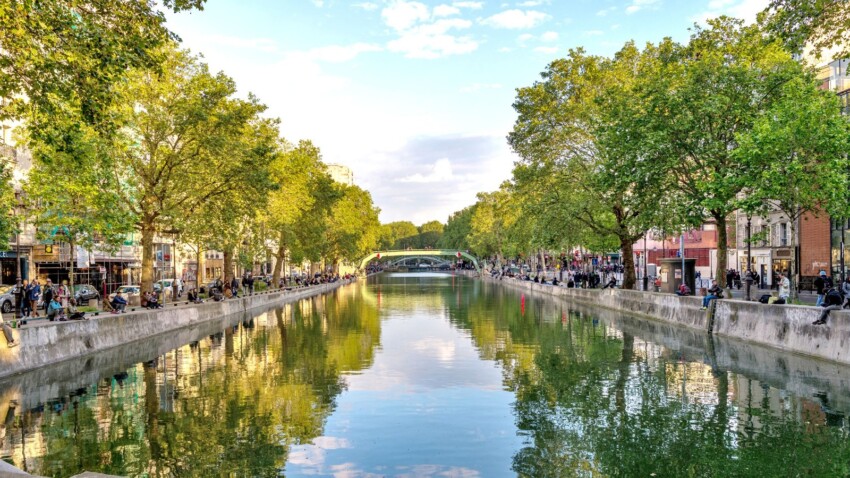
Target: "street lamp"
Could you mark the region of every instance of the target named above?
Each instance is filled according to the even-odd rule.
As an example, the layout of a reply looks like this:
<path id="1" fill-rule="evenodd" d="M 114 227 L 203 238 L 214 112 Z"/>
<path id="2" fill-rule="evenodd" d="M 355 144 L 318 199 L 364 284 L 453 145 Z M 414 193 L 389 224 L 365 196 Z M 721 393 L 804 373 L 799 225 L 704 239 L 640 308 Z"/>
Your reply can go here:
<path id="1" fill-rule="evenodd" d="M 647 244 L 647 240 L 648 230 L 644 237 L 644 261 L 643 266 L 644 264 L 643 283 L 643 290 L 648 292 L 648 280 L 649 282 L 648 273 L 648 265 Z"/>
<path id="2" fill-rule="evenodd" d="M 23 202 L 23 191 L 15 190 L 15 206 L 14 211 L 16 228 L 17 226 L 16 237 L 16 283 L 14 297 L 15 295 L 15 319 L 21 319 L 22 317 L 23 288 L 22 283 L 20 236 L 23 228 L 18 219 L 18 210 L 23 211 L 24 207 Z"/>
<path id="3" fill-rule="evenodd" d="M 746 295 L 746 300 L 749 301 L 751 300 L 751 286 L 753 281 L 752 270 L 751 243 L 751 216 L 748 214 L 747 219 L 746 233 L 747 235 L 747 270 L 745 279 L 747 284 Z"/>

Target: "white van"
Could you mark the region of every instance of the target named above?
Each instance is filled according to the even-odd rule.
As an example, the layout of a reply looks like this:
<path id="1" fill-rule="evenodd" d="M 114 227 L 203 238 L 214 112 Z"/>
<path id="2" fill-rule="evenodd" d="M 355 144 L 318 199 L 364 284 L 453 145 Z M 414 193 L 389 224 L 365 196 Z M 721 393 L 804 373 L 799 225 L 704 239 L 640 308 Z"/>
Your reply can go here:
<path id="1" fill-rule="evenodd" d="M 162 279 L 153 284 L 153 286 L 155 291 L 161 291 L 165 288 L 165 293 L 174 293 L 172 288 L 175 281 L 176 281 L 178 288 L 178 297 L 182 295 L 184 291 L 184 287 L 182 279 Z"/>

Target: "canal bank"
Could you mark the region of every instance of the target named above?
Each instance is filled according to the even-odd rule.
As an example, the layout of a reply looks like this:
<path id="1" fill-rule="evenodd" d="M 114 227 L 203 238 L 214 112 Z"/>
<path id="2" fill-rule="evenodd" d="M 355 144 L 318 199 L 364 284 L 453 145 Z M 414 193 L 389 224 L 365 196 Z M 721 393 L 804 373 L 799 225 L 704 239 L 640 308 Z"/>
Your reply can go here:
<path id="1" fill-rule="evenodd" d="M 654 320 L 675 324 L 718 336 L 733 338 L 799 354 L 811 356 L 844 364 L 850 364 L 850 311 L 833 311 L 826 325 L 811 325 L 819 316 L 822 309 L 808 306 L 782 305 L 772 305 L 736 300 L 719 300 L 714 308 L 702 310 L 702 297 L 681 297 L 669 294 L 616 289 L 576 289 L 505 278 L 501 280 L 485 277 L 485 280 L 532 293 L 552 295 L 566 300 L 624 312 Z"/>
<path id="2" fill-rule="evenodd" d="M 0 348 L 0 378 L 57 364 L 165 334 L 183 335 L 178 332 L 201 324 L 212 323 L 219 324 L 225 318 L 243 314 L 248 311 L 271 308 L 310 297 L 327 293 L 351 282 L 342 280 L 338 282 L 288 290 L 280 290 L 257 293 L 251 296 L 217 302 L 211 301 L 200 304 L 188 304 L 184 302 L 154 310 L 141 309 L 120 314 L 102 314 L 83 321 L 58 322 L 25 327 L 14 330 L 15 339 L 21 344 L 14 348 Z"/>

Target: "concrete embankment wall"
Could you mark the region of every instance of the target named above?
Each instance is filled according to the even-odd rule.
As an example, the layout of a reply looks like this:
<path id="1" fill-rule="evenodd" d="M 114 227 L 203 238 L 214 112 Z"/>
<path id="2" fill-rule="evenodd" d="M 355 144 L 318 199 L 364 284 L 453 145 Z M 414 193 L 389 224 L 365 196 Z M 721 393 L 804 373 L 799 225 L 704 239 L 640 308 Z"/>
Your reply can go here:
<path id="1" fill-rule="evenodd" d="M 115 315 L 111 314 L 92 316 L 89 320 L 61 322 L 15 329 L 14 334 L 21 345 L 11 349 L 0 346 L 0 378 L 39 368 L 71 359 L 129 344 L 147 338 L 168 333 L 176 334 L 183 329 L 205 323 L 220 321 L 225 317 L 241 314 L 252 309 L 269 308 L 331 291 L 350 282 L 340 282 L 284 291 L 265 292 L 242 298 L 216 302 L 212 301 L 201 304 L 175 307 L 170 305 L 158 310 L 141 310 Z"/>
<path id="2" fill-rule="evenodd" d="M 571 301 L 594 305 L 700 330 L 706 333 L 738 339 L 800 354 L 811 356 L 850 365 L 850 311 L 833 311 L 826 325 L 817 326 L 810 324 L 819 317 L 822 309 L 818 307 L 787 305 L 772 305 L 736 300 L 718 300 L 715 310 L 701 310 L 702 297 L 681 297 L 670 294 L 614 289 L 573 289 L 510 279 L 497 280 L 485 278 L 486 280 L 529 292 L 556 296 Z"/>

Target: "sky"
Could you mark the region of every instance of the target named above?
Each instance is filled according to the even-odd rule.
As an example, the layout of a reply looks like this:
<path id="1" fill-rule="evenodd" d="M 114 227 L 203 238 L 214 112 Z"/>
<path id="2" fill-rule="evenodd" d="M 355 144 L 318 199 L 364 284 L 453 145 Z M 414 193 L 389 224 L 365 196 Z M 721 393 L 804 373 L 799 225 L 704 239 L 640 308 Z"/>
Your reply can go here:
<path id="1" fill-rule="evenodd" d="M 532 85 L 551 61 L 565 56 L 570 48 L 582 47 L 590 54 L 611 55 L 631 39 L 640 45 L 667 37 L 685 42 L 693 25 L 723 13 L 751 21 L 769 0 L 524 0 L 504 1 L 310 0 L 208 0 L 204 10 L 168 15 L 168 27 L 182 38 L 183 46 L 203 56 L 213 70 L 222 70 L 236 81 L 241 95 L 256 94 L 268 107 L 267 115 L 282 119 L 281 135 L 293 142 L 308 138 L 321 149 L 324 162 L 350 166 L 357 185 L 371 192 L 383 223 L 408 219 L 417 225 L 435 219 L 445 223 L 451 213 L 474 203 L 478 192 L 496 190 L 510 175 L 516 157 L 505 140 L 516 118 L 512 105 L 518 88 Z"/>

